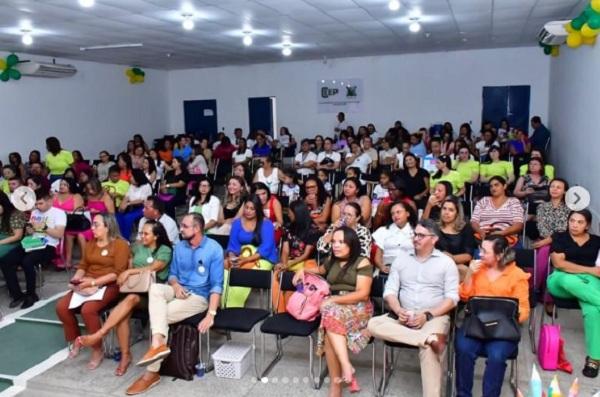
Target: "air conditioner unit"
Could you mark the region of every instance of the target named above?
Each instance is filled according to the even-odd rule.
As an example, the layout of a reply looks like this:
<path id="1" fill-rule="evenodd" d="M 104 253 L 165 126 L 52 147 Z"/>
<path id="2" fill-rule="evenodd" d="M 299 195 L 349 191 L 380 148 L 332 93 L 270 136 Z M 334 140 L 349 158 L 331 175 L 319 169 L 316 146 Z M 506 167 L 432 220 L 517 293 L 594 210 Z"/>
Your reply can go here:
<path id="1" fill-rule="evenodd" d="M 570 23 L 570 20 L 566 20 L 564 21 L 552 21 L 545 24 L 543 28 L 539 32 L 537 37 L 539 42 L 546 45 L 560 45 L 565 44 L 568 33 L 564 27 L 565 24 Z"/>
<path id="2" fill-rule="evenodd" d="M 75 74 L 77 70 L 74 66 L 50 63 L 27 61 L 28 62 L 19 63 L 17 67 L 21 74 L 28 76 L 38 77 L 53 78 L 69 77 Z"/>

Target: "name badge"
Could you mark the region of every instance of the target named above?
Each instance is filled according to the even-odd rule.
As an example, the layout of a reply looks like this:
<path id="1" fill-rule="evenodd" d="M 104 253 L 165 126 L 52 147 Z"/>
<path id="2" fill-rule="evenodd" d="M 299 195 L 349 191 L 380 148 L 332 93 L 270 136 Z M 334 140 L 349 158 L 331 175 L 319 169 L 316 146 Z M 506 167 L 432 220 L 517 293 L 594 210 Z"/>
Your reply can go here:
<path id="1" fill-rule="evenodd" d="M 146 261 L 148 264 L 154 263 L 152 262 L 154 261 L 153 257 L 148 257 Z"/>
<path id="2" fill-rule="evenodd" d="M 101 252 L 101 256 L 105 256 L 104 257 L 108 255 L 108 251 L 107 249 L 103 249 Z"/>
<path id="3" fill-rule="evenodd" d="M 204 273 L 206 269 L 205 268 L 205 267 L 201 265 L 201 266 L 198 267 L 198 272 L 202 274 Z"/>

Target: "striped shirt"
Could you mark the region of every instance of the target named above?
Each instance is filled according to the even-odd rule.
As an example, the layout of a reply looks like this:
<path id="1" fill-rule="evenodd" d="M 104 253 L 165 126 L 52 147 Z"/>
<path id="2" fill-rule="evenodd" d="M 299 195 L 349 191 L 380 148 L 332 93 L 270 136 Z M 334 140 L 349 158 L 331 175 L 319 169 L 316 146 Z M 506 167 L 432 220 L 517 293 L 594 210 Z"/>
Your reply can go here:
<path id="1" fill-rule="evenodd" d="M 471 223 L 478 223 L 480 228 L 489 229 L 496 229 L 503 230 L 516 223 L 524 223 L 524 210 L 519 200 L 513 197 L 509 197 L 501 207 L 497 208 L 494 205 L 491 197 L 483 197 L 476 205 L 471 218 Z"/>

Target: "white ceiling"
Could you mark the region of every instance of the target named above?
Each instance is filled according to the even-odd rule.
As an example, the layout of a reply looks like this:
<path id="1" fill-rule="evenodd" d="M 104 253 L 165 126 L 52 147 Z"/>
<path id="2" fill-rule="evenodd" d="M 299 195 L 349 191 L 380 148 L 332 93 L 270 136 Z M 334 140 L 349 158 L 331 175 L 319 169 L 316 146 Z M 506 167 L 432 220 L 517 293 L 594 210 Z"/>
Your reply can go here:
<path id="1" fill-rule="evenodd" d="M 388 0 L 190 0 L 184 2 L 193 6 L 196 26 L 193 31 L 185 31 L 181 28 L 183 0 L 96 0 L 95 6 L 89 9 L 80 7 L 77 0 L 0 0 L 0 50 L 22 52 L 51 56 L 162 69 L 179 69 L 282 61 L 281 48 L 282 36 L 288 33 L 293 44 L 293 55 L 284 60 L 313 59 L 462 49 L 536 45 L 536 32 L 548 21 L 573 18 L 590 0 L 401 0 L 400 11 L 389 11 Z M 143 42 L 143 48 L 103 50 L 81 52 L 80 47 L 120 43 Z M 27 48 L 20 42 L 19 21 L 29 19 L 33 26 L 34 44 Z M 414 9 L 420 9 L 423 30 L 417 34 L 408 33 L 409 18 Z M 255 32 L 253 46 L 245 48 L 242 43 L 243 24 L 250 24 Z"/>

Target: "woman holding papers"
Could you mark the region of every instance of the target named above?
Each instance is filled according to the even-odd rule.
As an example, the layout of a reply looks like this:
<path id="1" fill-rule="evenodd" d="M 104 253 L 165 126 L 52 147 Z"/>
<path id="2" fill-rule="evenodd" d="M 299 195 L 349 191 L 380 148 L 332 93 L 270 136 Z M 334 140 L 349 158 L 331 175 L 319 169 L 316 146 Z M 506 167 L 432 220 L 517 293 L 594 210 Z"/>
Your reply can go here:
<path id="1" fill-rule="evenodd" d="M 93 334 L 101 328 L 100 315 L 101 311 L 117 299 L 119 295 L 119 288 L 116 282 L 118 275 L 127 269 L 129 256 L 129 245 L 118 234 L 118 227 L 114 216 L 106 214 L 98 214 L 93 218 L 92 227 L 94 238 L 86 245 L 83 257 L 74 276 L 69 283 L 70 291 L 57 302 L 56 312 L 63 325 L 66 340 L 72 344 L 71 351 L 68 357 L 73 358 L 78 355 L 81 347 L 76 338 L 81 335 L 75 313 L 81 313 L 88 333 Z M 91 358 L 88 364 L 88 369 L 92 370 L 98 367 L 103 360 L 102 342 L 100 341 L 91 347 L 92 351 Z"/>

